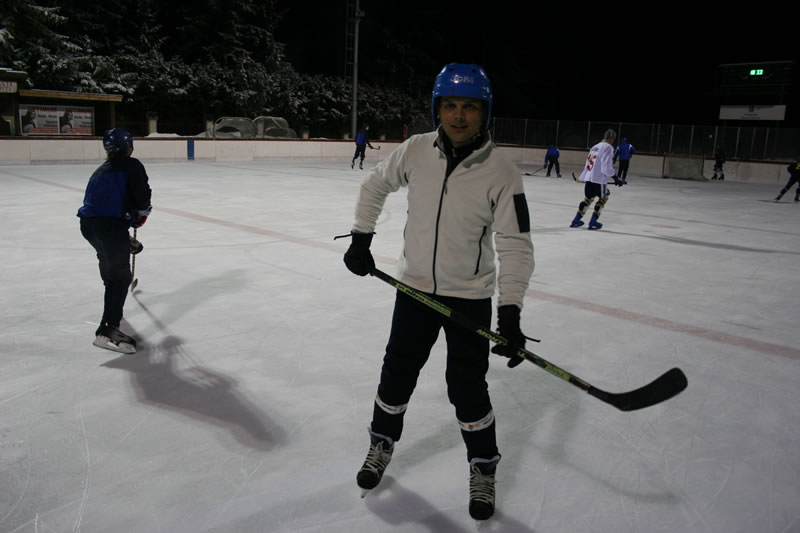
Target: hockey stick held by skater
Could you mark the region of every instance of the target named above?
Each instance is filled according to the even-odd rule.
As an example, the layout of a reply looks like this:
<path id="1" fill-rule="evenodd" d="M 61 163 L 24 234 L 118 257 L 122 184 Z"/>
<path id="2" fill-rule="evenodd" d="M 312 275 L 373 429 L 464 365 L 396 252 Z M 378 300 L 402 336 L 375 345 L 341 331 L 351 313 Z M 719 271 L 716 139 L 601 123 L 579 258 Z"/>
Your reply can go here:
<path id="1" fill-rule="evenodd" d="M 669 370 L 648 384 L 630 391 L 619 393 L 613 393 L 598 388 L 567 371 L 551 363 L 538 355 L 520 347 L 516 353 L 518 357 L 528 360 L 553 375 L 581 389 L 596 398 L 623 411 L 634 411 L 664 402 L 686 389 L 688 381 L 684 373 L 677 367 Z M 508 340 L 501 335 L 471 321 L 440 302 L 392 277 L 374 267 L 369 273 L 423 304 L 446 316 L 458 324 L 499 345 L 508 345 Z"/>

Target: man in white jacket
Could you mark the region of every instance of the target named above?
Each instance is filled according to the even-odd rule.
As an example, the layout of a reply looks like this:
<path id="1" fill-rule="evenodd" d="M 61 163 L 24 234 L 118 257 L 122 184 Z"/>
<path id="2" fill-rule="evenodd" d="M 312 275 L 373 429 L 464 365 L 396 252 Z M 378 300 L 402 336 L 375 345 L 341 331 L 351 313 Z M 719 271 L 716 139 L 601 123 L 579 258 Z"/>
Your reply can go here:
<path id="1" fill-rule="evenodd" d="M 574 228 L 583 226 L 582 217 L 595 198 L 598 198 L 587 229 L 594 230 L 602 229 L 603 224 L 597 221 L 611 193 L 607 186 L 609 178 L 613 179 L 615 185 L 619 186 L 623 184 L 616 175 L 613 164 L 614 148 L 616 133 L 612 128 L 605 131 L 603 140 L 591 148 L 585 165 L 580 177 L 579 181 L 585 182 L 585 199 L 579 204 L 577 213 L 570 226 Z"/>
<path id="2" fill-rule="evenodd" d="M 387 196 L 405 186 L 408 190 L 408 214 L 398 272 L 399 279 L 487 328 L 491 325 L 492 297 L 498 287 L 498 330 L 510 343 L 506 346 L 495 346 L 491 351 L 509 357 L 510 368 L 520 363 L 517 351 L 525 345 L 525 338 L 520 329 L 520 312 L 534 265 L 528 209 L 520 173 L 510 158 L 495 146 L 487 129 L 492 109 L 491 83 L 481 67 L 467 64 L 447 64 L 436 78 L 432 96 L 432 113 L 436 131 L 410 137 L 374 169 L 362 183 L 352 231 L 352 243 L 343 260 L 350 271 L 361 276 L 371 273 L 375 266 L 369 249 L 377 220 Z M 485 520 L 494 514 L 494 474 L 500 458 L 496 443 L 495 418 L 485 378 L 489 364 L 489 341 L 398 291 L 369 433 L 371 447 L 356 480 L 365 493 L 378 485 L 403 430 L 403 417 L 420 373 L 442 328 L 447 342 L 447 383 L 449 400 L 453 404 L 471 465 L 469 514 L 477 520 Z"/>

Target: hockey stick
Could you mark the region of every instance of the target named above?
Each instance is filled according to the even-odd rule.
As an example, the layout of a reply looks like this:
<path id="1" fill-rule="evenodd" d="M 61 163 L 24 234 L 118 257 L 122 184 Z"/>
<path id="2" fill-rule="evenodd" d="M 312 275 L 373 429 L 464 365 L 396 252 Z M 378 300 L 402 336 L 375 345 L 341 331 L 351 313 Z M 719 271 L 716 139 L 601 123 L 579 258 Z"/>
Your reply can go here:
<path id="1" fill-rule="evenodd" d="M 612 393 L 599 389 L 531 352 L 521 348 L 517 354 L 533 363 L 555 376 L 579 388 L 598 399 L 623 411 L 632 411 L 658 404 L 675 396 L 684 390 L 688 383 L 685 374 L 678 368 L 673 368 L 645 386 L 628 392 Z M 399 291 L 444 315 L 463 327 L 497 344 L 506 345 L 507 341 L 502 336 L 487 329 L 425 294 L 397 280 L 376 268 L 370 274 L 395 287 Z"/>
<path id="2" fill-rule="evenodd" d="M 574 181 L 580 183 L 580 181 L 575 175 L 573 171 L 572 176 Z M 616 182 L 612 182 L 612 184 L 619 186 L 621 186 L 625 184 L 623 183 L 622 185 L 618 185 Z"/>
<path id="3" fill-rule="evenodd" d="M 524 172 L 523 174 L 527 176 L 536 176 L 536 175 L 547 167 L 547 164 L 544 165 L 544 166 L 539 169 L 538 169 L 533 172 Z"/>
<path id="4" fill-rule="evenodd" d="M 136 254 L 132 254 L 132 267 L 131 272 L 132 278 L 130 290 L 132 294 L 138 284 L 138 280 L 135 276 L 135 270 Z M 134 232 L 133 236 L 134 240 L 137 240 L 137 229 L 139 228 L 134 228 Z"/>

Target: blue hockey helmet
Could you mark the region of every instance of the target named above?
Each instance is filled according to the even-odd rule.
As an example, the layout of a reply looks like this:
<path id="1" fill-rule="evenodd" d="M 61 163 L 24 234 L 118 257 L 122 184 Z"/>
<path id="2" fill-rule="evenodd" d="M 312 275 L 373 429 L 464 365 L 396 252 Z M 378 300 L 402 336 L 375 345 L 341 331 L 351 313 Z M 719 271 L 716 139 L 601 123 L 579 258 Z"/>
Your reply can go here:
<path id="1" fill-rule="evenodd" d="M 493 101 L 491 83 L 483 68 L 475 64 L 467 64 L 451 63 L 444 66 L 436 78 L 432 94 L 431 108 L 434 127 L 438 127 L 438 98 L 445 96 L 453 96 L 477 98 L 483 100 L 486 104 L 486 113 L 484 119 L 483 128 L 487 129 L 491 114 Z"/>
<path id="2" fill-rule="evenodd" d="M 105 132 L 103 139 L 103 147 L 108 154 L 114 154 L 126 151 L 129 148 L 133 149 L 133 137 L 128 131 L 122 128 L 114 128 Z"/>

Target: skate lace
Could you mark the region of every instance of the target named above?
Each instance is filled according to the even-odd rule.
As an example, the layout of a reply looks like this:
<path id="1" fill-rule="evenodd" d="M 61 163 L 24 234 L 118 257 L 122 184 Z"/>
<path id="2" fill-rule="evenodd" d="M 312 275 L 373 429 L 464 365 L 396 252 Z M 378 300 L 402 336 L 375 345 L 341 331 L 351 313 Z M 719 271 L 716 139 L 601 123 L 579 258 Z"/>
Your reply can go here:
<path id="1" fill-rule="evenodd" d="M 383 447 L 385 443 L 381 442 L 375 445 L 371 445 L 364 464 L 361 470 L 368 470 L 380 475 L 387 467 L 391 459 L 393 449 L 391 447 L 388 451 L 384 451 Z"/>
<path id="2" fill-rule="evenodd" d="M 495 479 L 494 474 L 483 474 L 476 464 L 471 467 L 470 484 L 470 500 L 483 502 L 489 504 L 493 504 L 494 500 L 494 492 Z"/>

